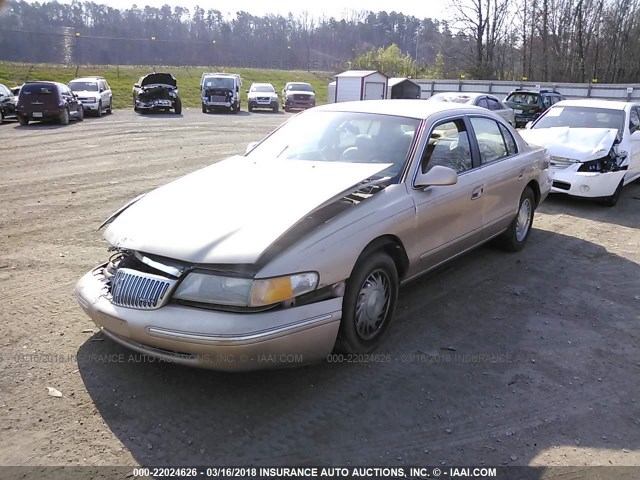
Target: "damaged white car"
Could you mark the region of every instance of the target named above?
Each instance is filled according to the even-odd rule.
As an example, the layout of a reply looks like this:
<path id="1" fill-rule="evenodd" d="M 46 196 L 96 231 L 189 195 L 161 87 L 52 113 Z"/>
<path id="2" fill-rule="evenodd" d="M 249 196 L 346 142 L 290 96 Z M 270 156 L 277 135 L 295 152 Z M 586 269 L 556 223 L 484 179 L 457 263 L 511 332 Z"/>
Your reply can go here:
<path id="1" fill-rule="evenodd" d="M 617 203 L 623 186 L 640 177 L 640 105 L 626 102 L 599 100 L 568 100 L 559 102 L 549 109 L 525 130 L 520 133 L 530 144 L 546 147 L 551 161 L 551 171 L 553 179 L 552 192 L 582 197 L 600 198 L 605 205 L 613 206 Z"/>
<path id="2" fill-rule="evenodd" d="M 365 102 L 347 102 L 317 107 L 293 117 L 244 155 L 228 158 L 143 195 L 121 208 L 104 223 L 112 257 L 86 274 L 76 285 L 77 301 L 107 337 L 138 352 L 182 364 L 229 370 L 242 370 L 294 365 L 322 360 L 335 349 L 353 354 L 365 354 L 380 343 L 393 318 L 400 285 L 497 236 L 508 250 L 521 250 L 529 237 L 535 210 L 549 192 L 548 160 L 542 148 L 528 146 L 509 124 L 496 114 L 478 107 L 416 100 L 373 100 Z"/>

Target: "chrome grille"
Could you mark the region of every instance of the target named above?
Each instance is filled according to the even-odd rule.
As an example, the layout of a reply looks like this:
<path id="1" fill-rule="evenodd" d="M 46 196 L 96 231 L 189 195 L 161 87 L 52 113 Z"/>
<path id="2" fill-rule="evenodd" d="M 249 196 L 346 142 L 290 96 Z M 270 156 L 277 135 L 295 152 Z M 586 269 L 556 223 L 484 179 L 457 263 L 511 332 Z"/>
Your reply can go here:
<path id="1" fill-rule="evenodd" d="M 150 310 L 160 307 L 168 297 L 171 288 L 175 285 L 176 281 L 157 275 L 141 272 L 126 268 L 120 268 L 117 271 L 111 283 L 111 288 L 112 302 L 116 305 L 129 308 L 142 309 Z"/>
<path id="2" fill-rule="evenodd" d="M 310 96 L 309 94 L 294 94 L 294 99 L 297 100 L 309 100 Z"/>

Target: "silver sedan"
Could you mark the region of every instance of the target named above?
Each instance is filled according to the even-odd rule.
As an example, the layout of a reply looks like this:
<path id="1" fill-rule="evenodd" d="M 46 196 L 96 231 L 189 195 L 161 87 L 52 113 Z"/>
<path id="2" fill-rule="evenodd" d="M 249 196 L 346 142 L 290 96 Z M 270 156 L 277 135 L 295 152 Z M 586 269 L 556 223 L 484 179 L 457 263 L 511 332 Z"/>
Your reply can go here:
<path id="1" fill-rule="evenodd" d="M 138 352 L 181 364 L 228 370 L 247 370 L 321 361 L 335 349 L 347 353 L 368 353 L 379 345 L 391 324 L 400 285 L 495 237 L 510 251 L 524 247 L 531 230 L 535 209 L 549 193 L 548 161 L 542 148 L 528 146 L 508 123 L 487 109 L 450 103 L 403 100 L 344 102 L 315 108 L 290 119 L 243 155 L 221 161 L 134 199 L 110 217 L 104 234 L 113 254 L 109 260 L 88 272 L 77 284 L 76 295 L 81 306 L 108 338 Z"/>

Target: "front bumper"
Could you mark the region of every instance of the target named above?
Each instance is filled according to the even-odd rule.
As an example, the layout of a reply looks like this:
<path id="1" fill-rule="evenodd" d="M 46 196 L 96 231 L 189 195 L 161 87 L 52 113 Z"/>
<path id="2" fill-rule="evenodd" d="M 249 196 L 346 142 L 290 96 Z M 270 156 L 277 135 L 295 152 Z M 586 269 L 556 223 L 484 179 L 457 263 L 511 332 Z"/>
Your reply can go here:
<path id="1" fill-rule="evenodd" d="M 248 100 L 248 105 L 253 109 L 273 109 L 278 108 L 279 104 L 278 100 L 274 100 L 269 102 L 260 102 L 253 100 L 249 101 Z"/>
<path id="2" fill-rule="evenodd" d="M 556 193 L 561 193 L 575 196 L 592 198 L 612 196 L 620 183 L 625 176 L 626 170 L 602 173 L 596 172 L 579 172 L 574 170 L 564 169 L 551 169 L 551 173 L 553 181 L 551 192 Z"/>
<path id="3" fill-rule="evenodd" d="M 153 111 L 154 110 L 170 110 L 175 108 L 175 100 L 155 100 L 151 102 L 145 102 L 135 101 L 135 107 L 139 110 Z"/>
<path id="4" fill-rule="evenodd" d="M 282 310 L 248 314 L 230 313 L 170 304 L 155 310 L 141 310 L 119 307 L 111 303 L 105 279 L 102 273 L 103 265 L 87 273 L 78 281 L 75 291 L 76 298 L 85 312 L 107 337 L 135 351 L 160 359 L 184 365 L 230 371 L 238 371 L 293 366 L 321 361 L 332 351 L 336 339 L 341 318 L 342 297 Z"/>
<path id="5" fill-rule="evenodd" d="M 315 100 L 301 100 L 287 99 L 284 104 L 284 108 L 291 109 L 306 109 L 315 107 Z"/>

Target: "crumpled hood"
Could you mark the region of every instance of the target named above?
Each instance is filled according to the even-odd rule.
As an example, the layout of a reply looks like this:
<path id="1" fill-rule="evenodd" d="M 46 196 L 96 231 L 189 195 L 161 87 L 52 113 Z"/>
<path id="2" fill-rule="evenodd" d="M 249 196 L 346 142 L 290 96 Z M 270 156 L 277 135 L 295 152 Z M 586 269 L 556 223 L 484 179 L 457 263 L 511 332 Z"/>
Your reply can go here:
<path id="1" fill-rule="evenodd" d="M 114 246 L 167 257 L 192 263 L 245 264 L 255 263 L 268 247 L 294 225 L 314 210 L 389 166 L 388 164 L 369 164 L 263 159 L 256 161 L 245 157 L 235 156 L 185 176 L 149 193 L 127 208 L 109 225 L 104 235 L 107 241 Z"/>
<path id="2" fill-rule="evenodd" d="M 286 93 L 286 95 L 298 94 L 302 94 L 309 95 L 313 97 L 315 97 L 315 93 L 311 91 L 303 90 L 287 90 Z"/>
<path id="3" fill-rule="evenodd" d="M 583 128 L 554 127 L 550 128 L 530 129 L 518 131 L 528 143 L 546 148 L 549 155 L 574 159 L 580 162 L 584 162 L 597 159 L 607 155 L 611 149 L 617 136 L 617 129 L 595 128 Z"/>
<path id="4" fill-rule="evenodd" d="M 166 73 L 153 73 L 145 76 L 142 80 L 140 85 L 143 87 L 152 85 L 157 84 L 162 85 L 166 85 L 169 87 L 177 87 L 177 81 L 173 75 Z"/>

